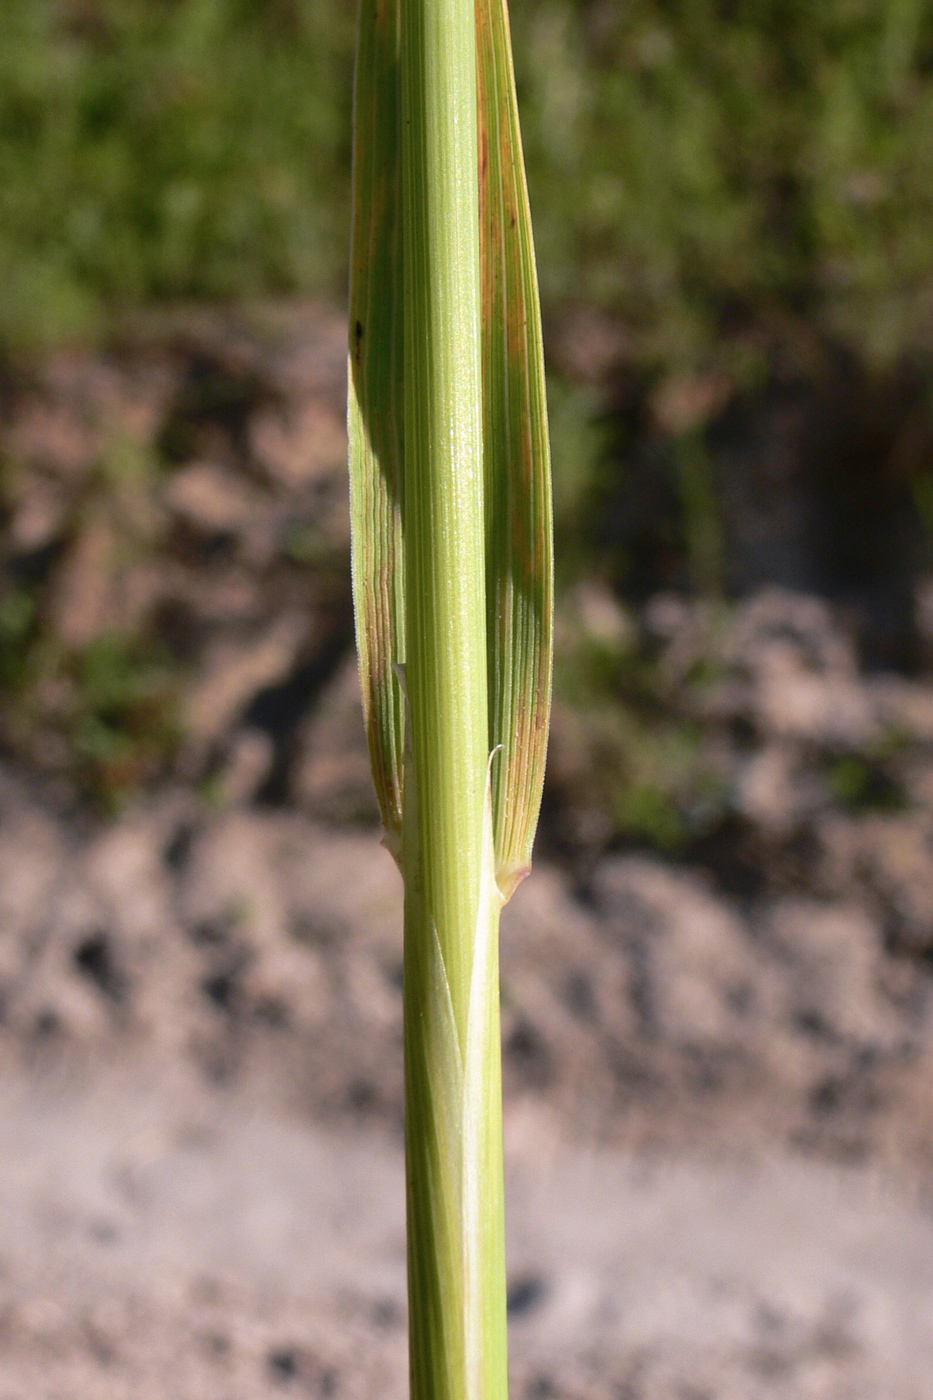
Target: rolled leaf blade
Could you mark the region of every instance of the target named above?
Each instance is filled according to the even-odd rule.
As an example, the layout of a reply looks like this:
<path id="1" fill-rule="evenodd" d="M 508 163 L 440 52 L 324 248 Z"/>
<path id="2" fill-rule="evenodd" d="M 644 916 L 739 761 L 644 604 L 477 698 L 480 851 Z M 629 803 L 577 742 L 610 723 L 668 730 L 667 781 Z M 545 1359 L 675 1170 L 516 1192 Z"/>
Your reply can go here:
<path id="1" fill-rule="evenodd" d="M 520 135 L 506 0 L 476 0 L 483 311 L 484 463 L 486 512 L 487 652 L 491 751 L 499 751 L 494 767 L 493 804 L 497 876 L 506 899 L 528 871 L 543 786 L 552 674 L 553 562 L 550 468 L 541 320 L 531 222 Z"/>
<path id="2" fill-rule="evenodd" d="M 405 662 L 404 560 L 402 550 L 402 482 L 403 404 L 401 369 L 403 329 L 399 215 L 400 192 L 399 79 L 400 0 L 368 0 L 360 6 L 354 105 L 353 215 L 352 219 L 348 409 L 353 587 L 363 704 L 374 783 L 388 847 L 399 858 L 402 824 L 403 765 L 405 744 L 404 700 L 396 669 Z"/>

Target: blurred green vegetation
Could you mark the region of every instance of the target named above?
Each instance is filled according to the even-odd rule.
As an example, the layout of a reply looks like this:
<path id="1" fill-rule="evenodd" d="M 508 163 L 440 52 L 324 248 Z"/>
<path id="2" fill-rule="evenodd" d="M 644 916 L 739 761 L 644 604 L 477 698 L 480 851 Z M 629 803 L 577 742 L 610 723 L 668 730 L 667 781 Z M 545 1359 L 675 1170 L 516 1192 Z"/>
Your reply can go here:
<path id="1" fill-rule="evenodd" d="M 724 819 L 729 805 L 729 782 L 724 770 L 711 753 L 703 725 L 697 719 L 697 701 L 717 675 L 708 663 L 689 666 L 687 673 L 672 676 L 634 617 L 617 603 L 607 586 L 591 578 L 566 590 L 559 606 L 555 640 L 555 733 L 551 751 L 549 781 L 569 827 L 560 840 L 589 842 L 622 838 L 670 852 L 706 835 Z"/>
<path id="2" fill-rule="evenodd" d="M 230 299 L 295 291 L 336 292 L 342 284 L 348 225 L 349 110 L 352 67 L 352 7 L 346 4 L 281 0 L 7 0 L 0 8 L 0 273 L 5 291 L 0 305 L 0 335 L 12 344 L 47 341 L 95 328 L 106 314 L 168 299 Z"/>
<path id="3" fill-rule="evenodd" d="M 636 359 L 674 369 L 724 357 L 752 375 L 759 364 L 760 334 L 776 332 L 814 355 L 813 337 L 836 336 L 871 361 L 889 362 L 927 342 L 933 293 L 933 10 L 921 0 L 728 0 L 512 0 L 515 45 L 545 304 L 552 314 L 580 300 L 623 316 Z M 89 330 L 107 313 L 170 299 L 229 299 L 281 293 L 341 295 L 345 280 L 353 20 L 351 0 L 5 0 L 0 14 L 0 334 L 8 343 L 35 342 Z"/>
<path id="4" fill-rule="evenodd" d="M 805 338 L 816 330 L 841 337 L 865 355 L 884 362 L 910 349 L 929 332 L 931 281 L 930 215 L 933 198 L 933 10 L 921 0 L 829 0 L 819 7 L 793 0 L 651 0 L 570 4 L 545 0 L 516 7 L 528 138 L 545 294 L 549 299 L 581 296 L 623 311 L 647 355 L 688 366 L 704 359 L 729 332 L 778 323 Z"/>
<path id="5" fill-rule="evenodd" d="M 23 586 L 6 594 L 0 606 L 0 679 L 5 707 L 5 741 L 20 752 L 38 756 L 40 765 L 70 772 L 84 794 L 108 811 L 120 805 L 124 798 L 161 772 L 179 737 L 174 716 L 178 671 L 156 639 L 113 632 L 97 636 L 81 647 L 70 650 L 37 626 L 34 596 Z"/>
<path id="6" fill-rule="evenodd" d="M 114 434 L 92 471 L 81 481 L 77 501 L 64 513 L 48 544 L 5 561 L 0 590 L 0 694 L 3 700 L 2 735 L 4 746 L 42 770 L 68 772 L 84 794 L 107 811 L 162 771 L 180 736 L 176 712 L 181 671 L 162 639 L 138 619 L 96 620 L 91 616 L 101 600 L 86 596 L 88 579 L 112 593 L 122 589 L 121 566 L 130 559 L 143 568 L 155 562 L 159 524 L 156 500 L 159 477 L 156 459 L 130 439 Z M 19 493 L 29 489 L 28 469 L 9 457 L 0 461 L 0 522 L 7 526 Z M 89 540 L 99 558 L 86 557 Z"/>

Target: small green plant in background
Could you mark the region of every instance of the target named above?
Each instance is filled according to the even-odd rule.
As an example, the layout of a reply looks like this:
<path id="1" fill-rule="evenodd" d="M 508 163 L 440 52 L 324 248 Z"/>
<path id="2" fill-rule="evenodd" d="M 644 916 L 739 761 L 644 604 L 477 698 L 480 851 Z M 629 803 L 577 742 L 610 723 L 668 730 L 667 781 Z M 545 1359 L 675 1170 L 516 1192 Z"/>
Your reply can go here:
<path id="1" fill-rule="evenodd" d="M 910 797 L 897 764 L 908 746 L 905 734 L 894 730 L 882 735 L 863 751 L 829 754 L 825 761 L 825 772 L 831 794 L 840 806 L 851 813 L 898 812 L 910 808 Z"/>
<path id="2" fill-rule="evenodd" d="M 4 700 L 0 716 L 0 742 L 19 760 L 61 780 L 60 789 L 87 796 L 98 807 L 112 812 L 148 781 L 166 772 L 182 738 L 180 719 L 181 669 L 144 608 L 134 615 L 124 605 L 132 593 L 132 570 L 152 567 L 162 541 L 162 518 L 157 505 L 159 474 L 157 459 L 128 437 L 114 431 L 106 437 L 99 458 L 71 498 L 57 495 L 54 523 L 41 549 L 5 552 L 0 570 L 0 684 Z M 0 521 L 5 525 L 41 474 L 10 456 L 0 456 Z"/>
<path id="3" fill-rule="evenodd" d="M 354 204 L 350 333 L 350 420 L 354 593 L 362 680 L 373 772 L 389 849 L 398 861 L 405 883 L 404 969 L 410 1374 L 413 1400 L 494 1400 L 507 1394 L 507 1371 L 497 928 L 501 907 L 527 872 L 541 794 L 550 693 L 552 593 L 551 509 L 540 315 L 504 0 L 361 0 L 355 99 Z"/>
<path id="4" fill-rule="evenodd" d="M 74 753 L 77 774 L 86 790 L 107 810 L 117 809 L 122 800 L 162 769 L 179 740 L 179 728 L 175 714 L 175 677 L 170 659 L 153 646 L 119 634 L 105 634 L 97 638 L 65 668 L 71 684 L 71 704 L 65 716 L 69 741 Z"/>
<path id="5" fill-rule="evenodd" d="M 101 810 L 112 812 L 151 778 L 164 772 L 180 741 L 181 731 L 177 716 L 179 677 L 171 658 L 152 639 L 108 631 L 69 653 L 50 632 L 38 629 L 26 592 L 13 590 L 0 604 L 0 681 L 6 692 L 2 737 L 9 748 L 44 771 L 65 776 Z"/>
<path id="6" fill-rule="evenodd" d="M 710 755 L 703 728 L 692 707 L 715 674 L 698 665 L 676 679 L 667 674 L 635 617 L 618 603 L 607 586 L 583 579 L 566 591 L 558 603 L 555 666 L 555 722 L 551 770 L 552 794 L 566 821 L 558 840 L 577 849 L 625 841 L 675 853 L 716 826 L 728 809 L 728 776 Z"/>

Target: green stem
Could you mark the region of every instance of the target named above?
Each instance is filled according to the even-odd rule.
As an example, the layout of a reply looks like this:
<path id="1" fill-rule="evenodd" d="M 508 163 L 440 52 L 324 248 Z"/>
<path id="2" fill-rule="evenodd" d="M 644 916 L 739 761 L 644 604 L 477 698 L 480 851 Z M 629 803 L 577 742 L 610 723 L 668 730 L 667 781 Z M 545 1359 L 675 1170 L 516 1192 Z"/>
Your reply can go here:
<path id="1" fill-rule="evenodd" d="M 403 493 L 409 738 L 405 764 L 402 863 L 406 889 L 405 939 L 406 1138 L 412 1400 L 496 1400 L 506 1392 L 497 944 L 499 897 L 493 874 L 489 799 L 482 423 L 476 41 L 474 0 L 401 0 L 401 219 L 405 319 Z"/>

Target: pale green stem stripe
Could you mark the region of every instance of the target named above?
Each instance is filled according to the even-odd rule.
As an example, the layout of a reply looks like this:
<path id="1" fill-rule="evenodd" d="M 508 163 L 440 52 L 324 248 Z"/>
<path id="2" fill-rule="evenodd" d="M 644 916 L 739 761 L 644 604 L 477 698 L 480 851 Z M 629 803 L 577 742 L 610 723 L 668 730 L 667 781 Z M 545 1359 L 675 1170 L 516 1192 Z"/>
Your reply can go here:
<path id="1" fill-rule="evenodd" d="M 406 888 L 405 951 L 406 1130 L 412 1400 L 498 1400 L 505 1395 L 504 1289 L 494 1276 L 502 1269 L 501 1150 L 500 1087 L 496 958 L 499 900 L 495 886 L 488 787 L 488 737 L 480 319 L 481 315 L 476 36 L 474 0 L 401 0 L 401 210 L 404 305 L 404 385 L 403 504 L 409 733 L 404 776 L 402 862 Z M 466 1114 L 464 1095 L 467 1080 L 482 1097 Z M 472 984 L 480 946 L 483 989 Z"/>
<path id="2" fill-rule="evenodd" d="M 483 808 L 488 748 L 486 671 L 479 254 L 479 200 L 477 178 L 476 53 L 473 0 L 402 0 L 402 214 L 405 323 L 403 479 L 408 696 L 411 712 L 414 768 L 418 785 L 425 899 L 436 926 L 447 967 L 461 1047 L 465 1036 L 472 939 L 480 877 Z"/>

